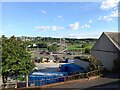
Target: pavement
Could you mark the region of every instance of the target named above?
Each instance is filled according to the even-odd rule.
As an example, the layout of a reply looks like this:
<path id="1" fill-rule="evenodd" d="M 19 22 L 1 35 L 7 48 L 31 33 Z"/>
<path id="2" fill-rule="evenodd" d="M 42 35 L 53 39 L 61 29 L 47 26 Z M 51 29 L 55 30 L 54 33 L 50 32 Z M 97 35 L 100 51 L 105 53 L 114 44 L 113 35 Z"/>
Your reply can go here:
<path id="1" fill-rule="evenodd" d="M 116 74 L 112 75 L 114 74 L 110 75 L 100 78 L 89 80 L 85 81 L 87 80 L 81 82 L 79 81 L 72 83 L 66 84 L 68 83 L 64 84 L 63 84 L 51 87 L 52 88 L 62 88 L 60 89 L 69 88 L 70 90 L 70 88 L 74 89 L 72 88 L 76 89 L 74 88 L 79 89 L 87 89 L 102 88 L 107 88 L 105 89 L 110 88 L 119 90 L 118 89 L 120 90 L 120 75 L 118 78 L 118 74 Z"/>
<path id="2" fill-rule="evenodd" d="M 35 63 L 35 66 L 40 70 L 43 72 L 58 72 L 59 70 L 59 63 Z"/>
<path id="3" fill-rule="evenodd" d="M 65 63 L 58 63 L 50 62 L 48 63 L 35 63 L 35 66 L 40 70 L 43 72 L 56 72 L 60 71 L 60 70 L 59 66 L 63 64 L 67 64 Z"/>

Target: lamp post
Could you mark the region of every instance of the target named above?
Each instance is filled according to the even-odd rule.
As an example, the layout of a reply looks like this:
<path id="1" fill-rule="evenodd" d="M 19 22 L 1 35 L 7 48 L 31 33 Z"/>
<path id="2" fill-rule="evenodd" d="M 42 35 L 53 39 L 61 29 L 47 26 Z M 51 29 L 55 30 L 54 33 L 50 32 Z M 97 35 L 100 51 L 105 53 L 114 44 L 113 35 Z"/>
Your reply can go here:
<path id="1" fill-rule="evenodd" d="M 28 73 L 26 76 L 26 87 L 28 87 Z"/>
<path id="2" fill-rule="evenodd" d="M 26 74 L 26 87 L 28 87 L 28 74 Z M 26 46 L 26 53 L 27 51 L 27 47 L 28 47 L 30 46 Z"/>

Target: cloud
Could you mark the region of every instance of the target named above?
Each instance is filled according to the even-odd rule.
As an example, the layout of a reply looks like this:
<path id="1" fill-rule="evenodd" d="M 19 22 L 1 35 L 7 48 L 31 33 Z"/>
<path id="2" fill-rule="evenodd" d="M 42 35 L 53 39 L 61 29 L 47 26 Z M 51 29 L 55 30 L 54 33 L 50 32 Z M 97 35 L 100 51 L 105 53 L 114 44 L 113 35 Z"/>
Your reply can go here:
<path id="1" fill-rule="evenodd" d="M 62 16 L 58 16 L 58 18 L 62 18 Z"/>
<path id="2" fill-rule="evenodd" d="M 103 1 L 100 7 L 102 10 L 107 10 L 112 9 L 113 10 L 109 15 L 103 16 L 101 16 L 97 19 L 100 20 L 108 22 L 112 22 L 110 21 L 114 22 L 114 18 L 117 17 L 119 17 L 120 15 L 118 11 L 118 4 L 120 0 L 107 0 Z"/>
<path id="3" fill-rule="evenodd" d="M 114 11 L 113 10 L 110 16 L 111 17 L 116 17 L 120 16 L 118 12 L 118 10 Z"/>
<path id="4" fill-rule="evenodd" d="M 53 30 L 54 31 L 59 30 L 63 30 L 64 28 L 65 27 L 57 26 L 37 26 L 34 28 L 41 31 L 48 30 Z"/>
<path id="5" fill-rule="evenodd" d="M 99 38 L 102 33 L 99 31 L 93 31 L 95 32 L 90 32 L 79 34 L 70 34 L 66 37 L 73 38 Z M 91 33 L 92 33 L 92 34 L 91 35 Z"/>
<path id="6" fill-rule="evenodd" d="M 79 37 L 79 34 L 69 34 L 68 37 Z"/>
<path id="7" fill-rule="evenodd" d="M 108 22 L 110 22 L 114 20 L 109 16 L 101 16 L 97 19 L 100 20 Z"/>
<path id="8" fill-rule="evenodd" d="M 83 28 L 90 28 L 90 25 L 86 24 L 81 27 Z"/>
<path id="9" fill-rule="evenodd" d="M 43 10 L 40 11 L 44 14 L 47 14 L 47 11 Z"/>
<path id="10" fill-rule="evenodd" d="M 89 20 L 89 23 L 92 23 L 92 20 Z"/>
<path id="11" fill-rule="evenodd" d="M 114 10 L 116 11 L 112 11 L 110 15 L 105 16 L 101 16 L 97 19 L 100 20 L 104 21 L 109 22 L 113 21 L 113 18 L 118 17 L 120 16 L 119 12 L 117 11 L 119 10 Z"/>
<path id="12" fill-rule="evenodd" d="M 37 26 L 34 28 L 41 31 L 45 30 L 50 29 L 50 26 Z"/>
<path id="13" fill-rule="evenodd" d="M 100 7 L 102 10 L 107 10 L 117 7 L 118 3 L 120 0 L 107 0 L 103 1 Z"/>
<path id="14" fill-rule="evenodd" d="M 50 29 L 54 31 L 59 30 L 64 30 L 64 27 L 53 26 L 52 25 Z"/>
<path id="15" fill-rule="evenodd" d="M 72 24 L 68 24 L 70 25 L 68 26 L 70 30 L 77 30 L 80 26 L 79 22 L 76 22 Z"/>
<path id="16" fill-rule="evenodd" d="M 56 17 L 55 16 L 54 20 L 58 20 L 62 19 L 62 16 L 60 15 Z"/>

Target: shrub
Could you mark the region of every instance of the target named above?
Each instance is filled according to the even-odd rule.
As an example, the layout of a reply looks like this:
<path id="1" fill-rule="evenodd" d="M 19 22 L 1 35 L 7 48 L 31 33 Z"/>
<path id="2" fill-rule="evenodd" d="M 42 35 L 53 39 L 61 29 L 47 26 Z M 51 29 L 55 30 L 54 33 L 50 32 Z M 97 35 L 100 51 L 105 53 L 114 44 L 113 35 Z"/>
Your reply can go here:
<path id="1" fill-rule="evenodd" d="M 80 60 L 89 62 L 89 60 L 87 56 L 77 56 L 73 58 L 75 59 L 79 59 Z"/>
<path id="2" fill-rule="evenodd" d="M 95 57 L 91 56 L 89 58 L 90 65 L 89 63 L 88 70 L 91 71 L 96 70 L 100 70 L 101 69 L 101 65 L 102 65 L 101 61 L 97 60 Z"/>
<path id="3" fill-rule="evenodd" d="M 85 53 L 91 54 L 90 53 L 90 48 L 85 48 Z"/>

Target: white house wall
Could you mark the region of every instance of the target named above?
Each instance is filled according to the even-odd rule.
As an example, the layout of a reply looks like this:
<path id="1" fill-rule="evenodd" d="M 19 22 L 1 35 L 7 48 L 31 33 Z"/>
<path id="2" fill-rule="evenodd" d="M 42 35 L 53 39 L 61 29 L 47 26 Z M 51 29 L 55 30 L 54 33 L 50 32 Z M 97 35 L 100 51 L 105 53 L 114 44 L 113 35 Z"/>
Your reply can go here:
<path id="1" fill-rule="evenodd" d="M 114 45 L 105 34 L 102 34 L 100 38 L 93 47 L 92 50 L 93 51 L 100 51 L 107 52 L 105 51 L 110 52 L 118 52 L 118 50 Z"/>
<path id="2" fill-rule="evenodd" d="M 91 55 L 95 57 L 102 62 L 103 66 L 104 67 L 108 69 L 114 68 L 113 67 L 113 61 L 115 58 L 116 60 L 119 55 L 118 54 L 118 50 L 115 46 L 105 34 L 103 33 L 99 39 L 96 43 L 91 50 Z"/>
<path id="3" fill-rule="evenodd" d="M 116 53 L 111 53 L 99 51 L 93 51 L 92 50 L 91 55 L 96 57 L 96 58 L 102 62 L 103 68 L 110 69 L 112 69 L 114 66 L 113 62 L 118 56 L 118 54 Z"/>

